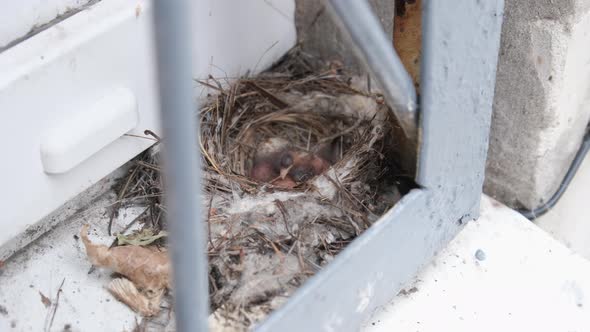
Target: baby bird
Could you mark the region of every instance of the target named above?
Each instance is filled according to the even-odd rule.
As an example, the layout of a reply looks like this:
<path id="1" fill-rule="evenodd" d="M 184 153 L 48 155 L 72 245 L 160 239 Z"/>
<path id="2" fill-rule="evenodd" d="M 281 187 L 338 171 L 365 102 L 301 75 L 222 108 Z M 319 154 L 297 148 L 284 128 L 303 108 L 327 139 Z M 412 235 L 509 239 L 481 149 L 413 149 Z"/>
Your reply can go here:
<path id="1" fill-rule="evenodd" d="M 315 154 L 290 147 L 288 143 L 278 144 L 274 141 L 270 144 L 267 142 L 263 143 L 256 156 L 249 174 L 251 178 L 259 182 L 271 183 L 275 186 L 288 189 L 294 188 L 297 184 L 307 181 L 324 172 L 331 166 L 331 162 L 319 155 L 331 155 L 326 153 L 325 149 L 319 149 L 319 153 Z M 269 144 L 278 149 L 278 150 L 269 149 Z"/>
<path id="2" fill-rule="evenodd" d="M 329 162 L 315 154 L 299 151 L 290 151 L 291 158 L 293 161 L 292 165 L 287 174 L 296 182 L 304 182 L 309 180 L 314 177 L 323 173 L 331 166 Z"/>

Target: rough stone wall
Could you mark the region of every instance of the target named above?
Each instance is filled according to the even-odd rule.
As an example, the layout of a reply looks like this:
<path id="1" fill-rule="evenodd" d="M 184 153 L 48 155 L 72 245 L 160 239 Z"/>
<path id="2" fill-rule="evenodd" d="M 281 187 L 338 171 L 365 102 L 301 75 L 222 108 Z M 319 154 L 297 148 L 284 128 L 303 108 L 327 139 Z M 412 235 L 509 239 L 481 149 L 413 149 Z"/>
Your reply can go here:
<path id="1" fill-rule="evenodd" d="M 523 1 L 515 0 L 506 0 L 500 55 L 498 67 L 493 117 L 486 173 L 485 192 L 511 206 L 533 208 L 550 198 L 559 185 L 579 146 L 590 116 L 590 0 Z"/>

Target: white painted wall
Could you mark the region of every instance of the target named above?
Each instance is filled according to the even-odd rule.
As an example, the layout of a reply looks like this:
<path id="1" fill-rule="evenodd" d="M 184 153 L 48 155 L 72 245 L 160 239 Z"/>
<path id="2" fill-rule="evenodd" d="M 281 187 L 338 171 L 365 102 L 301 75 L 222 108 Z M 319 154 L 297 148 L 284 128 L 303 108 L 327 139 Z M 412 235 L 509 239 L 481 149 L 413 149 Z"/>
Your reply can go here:
<path id="1" fill-rule="evenodd" d="M 196 49 L 194 53 L 195 65 L 194 73 L 196 77 L 205 78 L 209 73 L 215 77 L 234 77 L 241 74 L 245 74 L 248 70 L 259 71 L 269 66 L 296 43 L 296 34 L 294 22 L 295 0 L 256 0 L 252 1 L 218 0 L 196 0 L 194 37 Z"/>
<path id="2" fill-rule="evenodd" d="M 25 231 L 51 212 L 132 158 L 151 144 L 149 140 L 125 136 L 118 138 L 66 173 L 50 175 L 44 172 L 40 154 L 42 136 L 71 119 L 91 111 L 99 100 L 109 95 L 114 88 L 122 87 L 131 91 L 136 99 L 139 123 L 129 134 L 141 135 L 146 128 L 158 132 L 158 109 L 153 50 L 151 2 L 147 0 L 124 1 L 104 0 L 0 54 L 0 131 L 1 135 L 0 148 L 5 156 L 0 164 L 0 181 L 3 185 L 0 195 L 0 255 L 34 239 L 21 236 Z M 231 0 L 200 0 L 195 2 L 194 15 L 194 76 L 203 78 L 210 74 L 220 77 L 235 77 L 251 69 L 261 70 L 269 65 L 295 44 L 296 36 L 293 18 L 294 0 L 258 0 L 245 3 Z M 6 12 L 0 12 L 0 21 L 10 21 L 12 16 Z"/>

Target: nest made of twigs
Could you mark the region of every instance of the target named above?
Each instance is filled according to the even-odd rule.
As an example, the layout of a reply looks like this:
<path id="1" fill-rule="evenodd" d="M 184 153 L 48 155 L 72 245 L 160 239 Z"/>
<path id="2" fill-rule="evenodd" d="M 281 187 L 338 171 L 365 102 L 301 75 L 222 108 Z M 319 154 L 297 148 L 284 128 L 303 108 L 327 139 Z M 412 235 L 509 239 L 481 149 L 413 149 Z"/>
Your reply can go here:
<path id="1" fill-rule="evenodd" d="M 200 110 L 200 145 L 205 193 L 203 204 L 207 212 L 211 305 L 218 323 L 239 330 L 246 329 L 276 308 L 307 278 L 333 259 L 349 242 L 365 230 L 399 199 L 394 180 L 401 172 L 389 157 L 396 148 L 395 124 L 380 94 L 369 89 L 366 79 L 348 76 L 342 68 L 332 66 L 323 71 L 313 71 L 302 54 L 291 54 L 271 70 L 254 77 L 223 81 L 211 78 L 200 82 L 210 94 Z M 139 158 L 127 178 L 122 182 L 118 200 L 148 205 L 148 209 L 143 219 L 144 227 L 158 230 L 165 227 L 165 207 L 162 203 L 162 184 L 158 162 L 159 154 L 152 150 Z M 305 155 L 320 155 L 326 167 L 308 177 L 295 181 L 288 187 L 251 176 L 260 155 L 272 139 L 286 142 L 289 149 Z M 329 155 L 321 155 L 322 148 L 330 151 Z M 289 176 L 288 170 L 280 176 Z"/>
<path id="2" fill-rule="evenodd" d="M 279 138 L 289 142 L 292 147 L 302 151 L 314 153 L 323 145 L 332 144 L 337 151 L 333 161 L 337 169 L 352 159 L 374 154 L 379 159 L 383 159 L 380 153 L 384 147 L 383 135 L 391 134 L 392 124 L 380 95 L 362 91 L 351 84 L 351 78 L 334 69 L 317 74 L 312 73 L 270 72 L 257 77 L 237 80 L 227 88 L 213 78 L 205 85 L 218 92 L 201 111 L 201 149 L 208 169 L 239 185 L 244 190 L 252 193 L 261 186 L 248 176 L 260 144 L 272 138 Z M 374 169 L 351 169 L 358 181 L 368 177 L 378 180 L 381 166 L 378 162 L 370 166 L 358 161 L 356 167 L 373 166 Z M 306 186 L 298 186 L 298 190 L 304 190 Z"/>

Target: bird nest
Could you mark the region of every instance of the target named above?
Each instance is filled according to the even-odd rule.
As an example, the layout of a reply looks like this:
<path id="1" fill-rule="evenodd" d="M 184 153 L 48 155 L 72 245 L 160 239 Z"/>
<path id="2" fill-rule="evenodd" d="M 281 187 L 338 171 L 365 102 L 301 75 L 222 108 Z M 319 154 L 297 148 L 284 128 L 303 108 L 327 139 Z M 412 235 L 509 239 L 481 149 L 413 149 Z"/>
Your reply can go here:
<path id="1" fill-rule="evenodd" d="M 391 157 L 396 149 L 395 124 L 381 94 L 371 90 L 366 79 L 347 75 L 343 68 L 333 65 L 320 72 L 312 70 L 306 56 L 291 54 L 272 69 L 257 76 L 222 82 L 211 78 L 201 82 L 210 93 L 200 112 L 200 150 L 202 158 L 204 191 L 203 200 L 207 219 L 211 315 L 210 322 L 215 326 L 232 330 L 244 330 L 255 324 L 280 305 L 308 278 L 327 264 L 356 237 L 369 227 L 401 197 L 395 182 L 402 173 Z M 161 199 L 163 189 L 160 178 L 159 153 L 154 148 L 137 159 L 127 179 L 122 180 L 119 192 L 120 204 L 141 204 L 149 206 L 142 219 L 144 230 L 133 235 L 120 235 L 128 244 L 124 247 L 135 246 L 143 249 L 160 246 L 165 248 L 165 237 L 159 236 L 165 227 L 165 207 Z M 162 291 L 149 289 L 148 302 L 138 306 L 121 289 L 111 285 L 110 289 L 113 294 L 144 315 L 158 315 Z M 112 268 L 122 274 L 136 286 L 133 295 L 146 289 L 139 276 L 127 275 L 116 269 L 121 263 L 102 264 L 91 255 L 96 251 L 91 242 L 86 241 L 92 263 Z M 166 282 L 152 283 L 166 287 L 169 277 L 169 263 L 159 261 L 157 271 L 163 271 Z M 147 239 L 158 238 L 154 241 L 134 242 L 128 238 L 145 236 L 147 229 Z M 120 260 L 129 261 L 132 254 L 126 249 Z M 105 251 L 115 253 L 118 246 Z"/>

